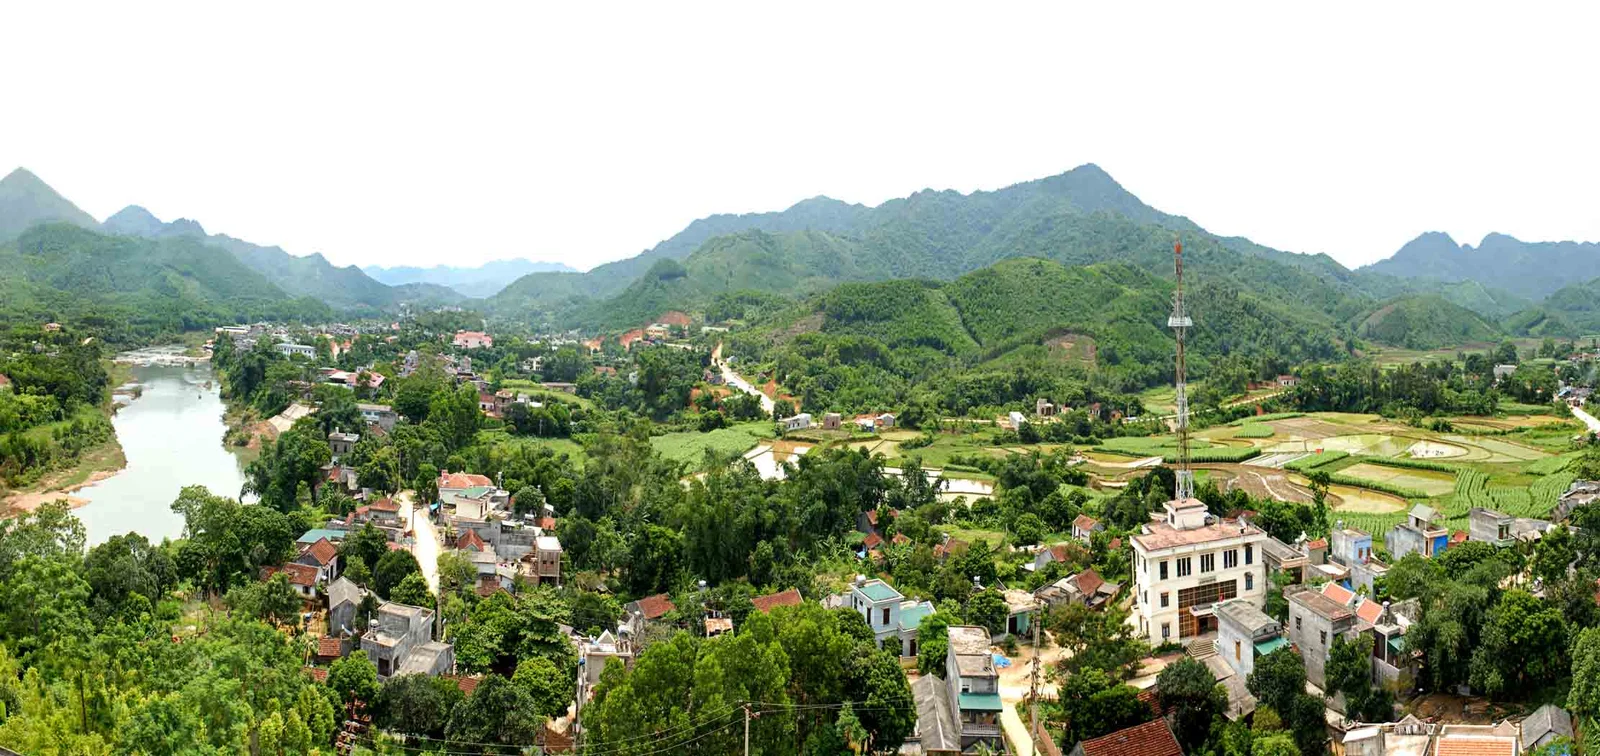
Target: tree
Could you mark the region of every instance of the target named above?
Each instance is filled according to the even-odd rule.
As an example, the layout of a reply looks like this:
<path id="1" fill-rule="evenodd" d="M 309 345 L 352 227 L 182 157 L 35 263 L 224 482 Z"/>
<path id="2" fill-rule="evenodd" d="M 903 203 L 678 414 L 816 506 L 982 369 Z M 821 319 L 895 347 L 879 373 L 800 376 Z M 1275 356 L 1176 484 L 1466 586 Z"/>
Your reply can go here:
<path id="1" fill-rule="evenodd" d="M 1541 686 L 1553 683 L 1569 669 L 1566 663 L 1566 624 L 1560 610 L 1521 590 L 1511 590 L 1504 593 L 1499 602 L 1488 612 L 1488 621 L 1483 629 L 1480 643 L 1472 654 L 1470 679 L 1473 686 L 1492 696 L 1506 690 L 1526 690 L 1528 685 Z"/>
<path id="2" fill-rule="evenodd" d="M 1227 707 L 1227 694 L 1206 665 L 1189 657 L 1185 657 L 1161 670 L 1157 680 L 1157 687 L 1163 708 L 1174 711 L 1175 734 L 1186 753 L 1194 753 L 1206 741 L 1212 722 L 1221 718 Z"/>
<path id="3" fill-rule="evenodd" d="M 478 685 L 473 694 L 455 707 L 450 716 L 446 729 L 446 738 L 455 741 L 512 746 L 526 746 L 533 745 L 544 720 L 528 693 L 510 680 L 491 673 Z"/>
<path id="4" fill-rule="evenodd" d="M 1021 546 L 1038 544 L 1046 532 L 1045 525 L 1039 516 L 1030 511 L 1019 516 L 1012 525 L 1013 539 L 1015 544 Z"/>
<path id="5" fill-rule="evenodd" d="M 1585 721 L 1600 719 L 1600 627 L 1591 627 L 1582 629 L 1577 635 L 1573 644 L 1571 667 L 1572 684 L 1567 699 L 1568 708 Z"/>
<path id="6" fill-rule="evenodd" d="M 921 674 L 943 677 L 946 671 L 948 647 L 948 627 L 960 620 L 942 611 L 937 611 L 923 618 L 917 630 L 917 667 Z"/>
<path id="7" fill-rule="evenodd" d="M 226 594 L 225 603 L 234 611 L 251 618 L 279 625 L 298 627 L 303 603 L 301 597 L 289 582 L 287 573 L 280 572 L 273 575 L 270 579 L 235 587 Z"/>
<path id="8" fill-rule="evenodd" d="M 408 551 L 395 550 L 384 553 L 373 570 L 373 589 L 380 597 L 388 599 L 392 590 L 398 586 L 410 575 L 420 575 L 421 569 L 415 557 Z"/>
<path id="9" fill-rule="evenodd" d="M 512 679 L 513 683 L 528 695 L 536 712 L 543 717 L 552 718 L 563 714 L 573 699 L 575 691 L 572 679 L 547 658 L 536 657 L 520 662 Z"/>
<path id="10" fill-rule="evenodd" d="M 373 708 L 376 724 L 384 729 L 429 738 L 443 738 L 451 711 L 463 700 L 464 695 L 453 680 L 422 674 L 394 676 L 384 683 L 375 700 Z"/>
<path id="11" fill-rule="evenodd" d="M 376 668 L 363 650 L 358 650 L 349 655 L 336 661 L 331 665 L 326 682 L 329 688 L 337 692 L 341 700 L 346 703 L 353 701 L 373 702 L 380 691 Z"/>
<path id="12" fill-rule="evenodd" d="M 1069 602 L 1057 606 L 1048 616 L 1049 627 L 1057 643 L 1064 651 L 1057 670 L 1062 675 L 1073 675 L 1089 669 L 1099 669 L 1115 680 L 1126 680 L 1132 678 L 1148 648 L 1142 641 L 1132 636 L 1125 609 L 1109 606 L 1096 611 L 1080 604 Z"/>
<path id="13" fill-rule="evenodd" d="M 1563 523 L 1546 533 L 1538 542 L 1530 568 L 1534 577 L 1538 578 L 1548 585 L 1564 579 L 1567 575 L 1568 568 L 1578 557 L 1571 533 Z"/>
<path id="14" fill-rule="evenodd" d="M 622 614 L 614 599 L 601 594 L 587 591 L 579 591 L 571 599 L 571 625 L 580 632 L 594 634 L 613 627 Z"/>
<path id="15" fill-rule="evenodd" d="M 1371 660 L 1373 637 L 1364 633 L 1349 641 L 1342 635 L 1334 637 L 1325 669 L 1326 689 L 1330 694 L 1343 693 L 1345 702 L 1345 712 L 1348 718 L 1362 722 L 1388 722 L 1393 714 L 1393 696 L 1387 689 L 1373 686 L 1371 682 Z"/>
<path id="16" fill-rule="evenodd" d="M 1063 734 L 1061 745 L 1066 750 L 1082 740 L 1094 738 L 1148 721 L 1153 716 L 1149 706 L 1139 699 L 1137 690 L 1107 674 L 1105 670 L 1097 668 L 1086 668 L 1082 672 L 1061 677 L 1058 702 Z"/>
<path id="17" fill-rule="evenodd" d="M 401 604 L 425 607 L 433 607 L 434 597 L 429 588 L 425 577 L 419 572 L 413 572 L 406 575 L 390 592 L 390 600 Z"/>
<path id="18" fill-rule="evenodd" d="M 1286 646 L 1256 660 L 1255 669 L 1247 678 L 1247 688 L 1260 704 L 1278 713 L 1302 753 L 1320 753 L 1326 737 L 1326 727 L 1323 717 L 1324 705 L 1322 700 L 1305 692 L 1306 674 L 1303 661 L 1294 649 Z"/>
<path id="19" fill-rule="evenodd" d="M 1002 594 L 994 588 L 988 588 L 973 595 L 966 605 L 965 618 L 968 623 L 986 628 L 992 634 L 997 635 L 1006 632 L 1009 608 Z"/>

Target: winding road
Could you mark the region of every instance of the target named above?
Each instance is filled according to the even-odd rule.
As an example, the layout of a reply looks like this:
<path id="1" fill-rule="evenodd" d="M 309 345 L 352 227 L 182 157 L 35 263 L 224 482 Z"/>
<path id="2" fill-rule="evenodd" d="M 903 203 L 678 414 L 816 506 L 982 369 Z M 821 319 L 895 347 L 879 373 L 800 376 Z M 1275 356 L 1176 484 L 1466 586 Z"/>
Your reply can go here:
<path id="1" fill-rule="evenodd" d="M 775 410 L 775 401 L 756 388 L 737 373 L 721 358 L 722 345 L 720 342 L 712 352 L 712 361 L 720 370 L 726 384 L 753 396 L 757 397 L 764 412 L 770 416 Z"/>
<path id="2" fill-rule="evenodd" d="M 1574 407 L 1570 409 L 1574 416 L 1584 422 L 1590 432 L 1600 434 L 1600 420 L 1581 408 Z"/>

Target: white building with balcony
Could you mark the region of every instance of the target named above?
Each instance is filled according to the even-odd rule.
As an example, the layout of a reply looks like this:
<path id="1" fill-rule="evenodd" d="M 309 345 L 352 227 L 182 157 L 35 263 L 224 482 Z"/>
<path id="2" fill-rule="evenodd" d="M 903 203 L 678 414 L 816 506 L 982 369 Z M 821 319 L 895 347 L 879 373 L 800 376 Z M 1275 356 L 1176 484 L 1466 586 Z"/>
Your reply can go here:
<path id="1" fill-rule="evenodd" d="M 1221 520 L 1211 515 L 1198 499 L 1167 502 L 1163 518 L 1143 526 L 1139 535 L 1132 536 L 1135 610 L 1140 634 L 1154 645 L 1168 641 L 1185 642 L 1217 631 L 1216 604 L 1238 598 L 1259 609 L 1263 605 L 1267 586 L 1262 547 L 1267 534 L 1243 521 Z"/>

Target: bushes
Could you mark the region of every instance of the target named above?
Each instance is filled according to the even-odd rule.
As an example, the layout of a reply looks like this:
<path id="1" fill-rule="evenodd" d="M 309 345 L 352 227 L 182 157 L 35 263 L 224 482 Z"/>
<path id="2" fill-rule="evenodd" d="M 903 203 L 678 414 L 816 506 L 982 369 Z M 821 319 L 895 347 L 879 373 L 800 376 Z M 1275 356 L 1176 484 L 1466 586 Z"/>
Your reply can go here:
<path id="1" fill-rule="evenodd" d="M 1333 473 L 1328 477 L 1331 483 L 1372 490 L 1397 496 L 1408 499 L 1419 499 L 1428 497 L 1427 493 L 1416 490 L 1379 481 L 1375 481 L 1337 473 Z"/>
<path id="2" fill-rule="evenodd" d="M 1274 431 L 1271 426 L 1261 423 L 1247 423 L 1241 427 L 1241 429 L 1235 433 L 1235 438 L 1245 438 L 1249 439 L 1268 438 L 1274 435 Z"/>
<path id="3" fill-rule="evenodd" d="M 1304 416 L 1303 412 L 1279 412 L 1251 416 L 1232 421 L 1228 425 L 1237 426 L 1258 423 L 1263 423 L 1275 420 L 1298 418 Z"/>
<path id="4" fill-rule="evenodd" d="M 1393 457 L 1395 458 L 1370 458 L 1362 460 L 1368 463 L 1383 466 L 1443 472 L 1454 474 L 1461 468 L 1443 463 L 1427 460 Z"/>
<path id="5" fill-rule="evenodd" d="M 1322 451 L 1294 460 L 1284 465 L 1285 469 L 1304 474 L 1309 472 L 1315 468 L 1321 467 L 1347 458 L 1349 454 L 1343 451 Z"/>

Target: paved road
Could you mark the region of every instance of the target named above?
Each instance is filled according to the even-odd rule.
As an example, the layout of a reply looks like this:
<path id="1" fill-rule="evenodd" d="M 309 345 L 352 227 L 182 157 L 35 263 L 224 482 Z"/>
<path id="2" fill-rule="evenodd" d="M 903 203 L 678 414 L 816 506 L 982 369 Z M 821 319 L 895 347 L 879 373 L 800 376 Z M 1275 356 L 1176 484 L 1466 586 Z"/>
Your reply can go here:
<path id="1" fill-rule="evenodd" d="M 762 408 L 769 416 L 774 412 L 775 401 L 757 389 L 738 374 L 725 362 L 721 358 L 722 345 L 719 343 L 713 352 L 712 357 L 713 361 L 719 368 L 726 384 L 746 393 L 758 397 Z"/>
<path id="2" fill-rule="evenodd" d="M 1581 408 L 1571 408 L 1572 414 L 1585 423 L 1590 432 L 1600 434 L 1600 419 L 1598 419 Z"/>
<path id="3" fill-rule="evenodd" d="M 414 535 L 412 549 L 431 590 L 437 594 L 439 587 L 439 579 L 437 569 L 437 562 L 440 551 L 439 537 L 434 523 L 426 514 L 425 509 L 416 506 L 414 490 L 401 491 L 397 496 L 405 510 L 408 523 Z"/>
<path id="4" fill-rule="evenodd" d="M 999 671 L 999 690 L 1002 700 L 1001 725 L 1016 748 L 1016 756 L 1034 756 L 1033 742 L 1027 726 L 1028 713 L 1023 701 L 1029 692 L 1032 651 L 1031 647 L 1025 645 L 1016 657 L 1012 658 L 1011 666 Z M 1060 646 L 1053 646 L 1040 653 L 1043 667 L 1042 674 L 1064 656 Z M 1056 684 L 1041 679 L 1041 694 L 1052 695 L 1056 692 Z"/>

